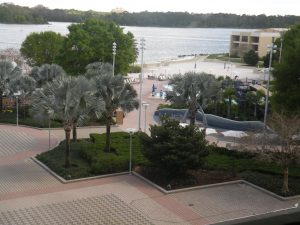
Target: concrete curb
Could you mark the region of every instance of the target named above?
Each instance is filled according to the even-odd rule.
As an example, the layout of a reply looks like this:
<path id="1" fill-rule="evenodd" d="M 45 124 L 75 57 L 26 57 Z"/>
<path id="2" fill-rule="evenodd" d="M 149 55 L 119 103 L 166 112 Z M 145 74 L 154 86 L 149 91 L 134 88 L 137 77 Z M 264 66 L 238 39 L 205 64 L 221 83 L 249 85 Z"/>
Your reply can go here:
<path id="1" fill-rule="evenodd" d="M 128 172 L 124 172 L 109 174 L 96 176 L 83 178 L 68 180 L 65 179 L 58 175 L 48 167 L 40 161 L 34 157 L 31 157 L 32 160 L 48 172 L 53 176 L 59 181 L 64 184 L 73 183 L 78 182 L 91 180 L 104 178 L 117 176 L 126 175 L 130 173 Z"/>
<path id="2" fill-rule="evenodd" d="M 169 191 L 156 184 L 139 174 L 135 172 L 132 172 L 134 175 L 141 179 L 155 188 L 165 194 L 170 194 L 188 191 L 200 189 L 204 189 L 209 188 L 221 186 L 235 184 L 242 184 L 251 186 L 251 187 L 256 189 L 278 199 L 282 201 L 294 200 L 295 199 L 300 199 L 300 195 L 293 196 L 289 197 L 283 197 L 278 195 L 263 188 L 249 182 L 245 180 L 238 180 L 226 182 L 212 184 L 206 185 L 197 186 L 193 187 L 183 188 Z"/>
<path id="3" fill-rule="evenodd" d="M 300 199 L 300 195 L 293 196 L 289 197 L 283 197 L 265 189 L 261 187 L 249 182 L 245 180 L 242 180 L 244 184 L 246 184 L 254 188 L 266 193 L 267 194 L 272 196 L 282 201 L 286 201 L 291 200 Z"/>

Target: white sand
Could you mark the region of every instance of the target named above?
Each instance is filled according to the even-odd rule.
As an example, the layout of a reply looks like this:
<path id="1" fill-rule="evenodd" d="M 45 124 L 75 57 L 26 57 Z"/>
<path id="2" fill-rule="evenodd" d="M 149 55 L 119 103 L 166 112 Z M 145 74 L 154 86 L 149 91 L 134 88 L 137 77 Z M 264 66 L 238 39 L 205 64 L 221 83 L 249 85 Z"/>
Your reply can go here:
<path id="1" fill-rule="evenodd" d="M 238 63 L 225 63 L 221 61 L 217 60 L 206 60 L 206 56 L 200 56 L 196 57 L 180 58 L 178 60 L 164 61 L 159 63 L 151 64 L 144 64 L 144 77 L 147 77 L 149 75 L 157 76 L 161 74 L 168 75 L 172 76 L 172 75 L 180 73 L 182 74 L 186 72 L 203 72 L 212 74 L 216 76 L 216 77 L 221 76 L 228 76 L 232 78 L 232 79 L 236 76 L 238 76 L 238 79 L 260 80 L 264 80 L 264 75 L 262 72 L 258 72 L 256 68 L 244 66 Z M 196 68 L 194 67 L 196 63 Z"/>

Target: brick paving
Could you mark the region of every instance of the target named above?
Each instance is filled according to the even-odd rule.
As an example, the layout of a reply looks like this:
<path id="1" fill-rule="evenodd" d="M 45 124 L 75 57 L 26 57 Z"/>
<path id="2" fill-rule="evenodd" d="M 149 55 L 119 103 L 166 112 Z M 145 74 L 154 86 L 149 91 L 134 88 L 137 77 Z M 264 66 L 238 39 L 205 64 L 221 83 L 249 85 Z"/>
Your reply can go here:
<path id="1" fill-rule="evenodd" d="M 0 200 L 3 195 L 4 198 L 6 194 L 16 192 L 23 192 L 31 190 L 47 189 L 47 188 L 59 185 L 61 184 L 59 181 L 30 159 L 26 159 L 9 164 L 0 165 Z"/>
<path id="2" fill-rule="evenodd" d="M 62 225 L 67 224 L 100 224 L 107 225 L 111 224 L 122 225 L 128 225 L 132 224 L 141 225 L 149 225 L 154 224 L 136 209 L 125 202 L 112 193 L 107 195 L 97 196 L 58 203 L 49 204 L 16 210 L 0 212 L 0 224 L 12 224 L 16 225 L 33 224 L 39 224 L 43 225 L 48 224 Z"/>
<path id="3" fill-rule="evenodd" d="M 29 150 L 33 148 L 37 143 L 35 139 L 29 134 L 21 130 L 15 128 L 11 129 L 6 126 L 0 126 L 0 141 L 1 145 L 0 147 L 1 151 L 0 152 L 0 157 L 1 157 L 14 154 L 23 151 Z"/>

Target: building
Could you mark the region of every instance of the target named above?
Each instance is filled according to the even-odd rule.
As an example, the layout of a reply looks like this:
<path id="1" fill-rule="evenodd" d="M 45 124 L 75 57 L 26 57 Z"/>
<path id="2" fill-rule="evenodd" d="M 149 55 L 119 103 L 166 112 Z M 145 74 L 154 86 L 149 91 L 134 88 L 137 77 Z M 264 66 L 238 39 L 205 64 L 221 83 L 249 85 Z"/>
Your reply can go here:
<path id="1" fill-rule="evenodd" d="M 257 53 L 259 57 L 264 57 L 267 53 L 267 45 L 272 43 L 275 39 L 280 38 L 281 34 L 284 30 L 285 29 L 265 29 L 263 30 L 259 30 L 248 32 L 249 31 L 245 32 L 244 31 L 240 32 L 233 32 L 231 36 L 230 45 L 230 55 L 232 56 L 243 57 L 243 55 L 251 50 L 253 50 Z"/>

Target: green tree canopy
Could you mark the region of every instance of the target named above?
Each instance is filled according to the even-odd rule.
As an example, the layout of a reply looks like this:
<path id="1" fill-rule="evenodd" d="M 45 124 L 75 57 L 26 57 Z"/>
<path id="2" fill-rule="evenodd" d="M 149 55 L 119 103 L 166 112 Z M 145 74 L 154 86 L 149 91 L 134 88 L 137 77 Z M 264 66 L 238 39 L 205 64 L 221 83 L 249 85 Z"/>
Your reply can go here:
<path id="1" fill-rule="evenodd" d="M 243 57 L 245 63 L 251 66 L 255 66 L 257 63 L 259 58 L 257 53 L 253 50 L 250 50 L 250 51 L 246 53 Z"/>
<path id="2" fill-rule="evenodd" d="M 284 34 L 283 39 L 283 46 L 281 64 L 275 64 L 274 71 L 273 70 L 274 81 L 273 94 L 271 100 L 275 110 L 279 111 L 284 110 L 291 113 L 296 113 L 300 111 L 300 53 L 300 23 L 299 25 L 294 26 Z"/>
<path id="3" fill-rule="evenodd" d="M 73 24 L 68 27 L 69 33 L 64 41 L 63 46 L 57 59 L 57 63 L 63 66 L 66 71 L 74 75 L 82 74 L 85 72 L 85 68 L 88 64 L 99 61 L 106 63 L 112 63 L 113 59 L 112 50 L 112 45 L 114 41 L 117 45 L 117 51 L 115 63 L 115 74 L 122 73 L 126 73 L 129 69 L 129 64 L 130 64 L 136 61 L 137 54 L 136 54 L 133 34 L 129 32 L 125 34 L 120 26 L 112 22 L 94 19 L 89 19 L 84 22 L 77 24 Z"/>
<path id="4" fill-rule="evenodd" d="M 62 46 L 63 41 L 64 37 L 57 33 L 51 31 L 47 31 L 45 32 L 36 33 L 34 32 L 27 36 L 24 42 L 23 42 L 20 50 L 23 56 L 27 59 L 29 64 L 32 66 L 40 66 L 43 64 L 52 64 Z"/>
<path id="5" fill-rule="evenodd" d="M 193 126 L 188 126 L 184 127 L 180 126 L 178 121 L 167 118 L 162 118 L 162 126 L 152 125 L 150 127 L 151 136 L 150 137 L 146 134 L 141 134 L 142 152 L 147 159 L 149 160 L 153 167 L 157 168 L 169 175 L 174 176 L 185 172 L 190 169 L 198 169 L 201 165 L 203 157 L 207 156 L 208 152 L 206 148 L 207 140 L 206 142 L 204 132 Z"/>

